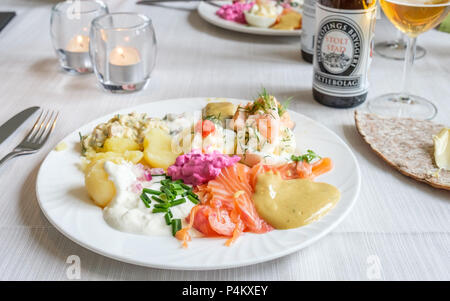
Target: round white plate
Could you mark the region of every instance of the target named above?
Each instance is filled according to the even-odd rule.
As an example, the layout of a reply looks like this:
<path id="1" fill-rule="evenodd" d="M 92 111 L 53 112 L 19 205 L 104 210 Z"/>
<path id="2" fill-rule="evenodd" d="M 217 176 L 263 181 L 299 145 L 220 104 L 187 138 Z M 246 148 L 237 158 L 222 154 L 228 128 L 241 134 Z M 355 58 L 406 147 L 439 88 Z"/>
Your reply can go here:
<path id="1" fill-rule="evenodd" d="M 102 209 L 93 204 L 84 188 L 84 176 L 77 166 L 80 162 L 79 133 L 89 134 L 96 125 L 109 119 L 118 113 L 123 114 L 131 112 L 147 112 L 150 116 L 161 117 L 168 113 L 180 113 L 190 111 L 200 110 L 212 99 L 204 98 L 188 98 L 149 103 L 113 113 L 93 121 L 70 134 L 63 140 L 69 147 L 63 151 L 51 151 L 40 167 L 37 179 L 37 196 L 41 209 L 50 222 L 61 232 L 71 240 L 93 251 L 108 257 L 133 264 L 166 269 L 199 270 L 218 269 L 242 266 L 263 262 L 289 254 L 309 245 L 325 235 L 341 222 L 353 206 L 359 193 L 361 180 L 359 167 L 354 155 L 348 146 L 334 133 L 317 122 L 300 114 L 290 111 L 292 120 L 296 123 L 295 134 L 299 150 L 304 151 L 311 149 L 323 156 L 331 157 L 335 165 L 332 171 L 317 179 L 334 185 L 341 191 L 341 200 L 328 214 L 318 221 L 300 228 L 288 230 L 276 230 L 263 234 L 244 233 L 230 248 L 224 245 L 226 239 L 218 238 L 194 238 L 190 243 L 188 249 L 183 249 L 180 242 L 173 237 L 161 236 L 146 236 L 121 232 L 109 226 L 103 219 Z M 242 103 L 247 101 L 226 99 L 235 103 Z"/>
<path id="2" fill-rule="evenodd" d="M 200 16 L 206 21 L 212 24 L 222 28 L 234 31 L 246 33 L 259 35 L 280 36 L 300 36 L 302 29 L 294 30 L 279 30 L 267 28 L 260 28 L 237 23 L 223 19 L 216 15 L 216 12 L 219 8 L 206 2 L 201 2 L 198 7 L 197 10 Z M 219 1 L 214 3 L 223 4 L 231 3 L 231 1 Z"/>

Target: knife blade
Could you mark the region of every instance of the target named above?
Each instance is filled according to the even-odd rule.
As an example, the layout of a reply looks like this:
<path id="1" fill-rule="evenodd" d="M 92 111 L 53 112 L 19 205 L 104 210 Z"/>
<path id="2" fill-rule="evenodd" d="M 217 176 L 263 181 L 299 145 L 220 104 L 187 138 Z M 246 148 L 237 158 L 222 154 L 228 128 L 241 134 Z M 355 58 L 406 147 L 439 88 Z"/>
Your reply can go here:
<path id="1" fill-rule="evenodd" d="M 0 126 L 0 144 L 4 141 L 16 130 L 35 112 L 41 108 L 37 106 L 35 106 L 26 109 L 17 114 Z"/>

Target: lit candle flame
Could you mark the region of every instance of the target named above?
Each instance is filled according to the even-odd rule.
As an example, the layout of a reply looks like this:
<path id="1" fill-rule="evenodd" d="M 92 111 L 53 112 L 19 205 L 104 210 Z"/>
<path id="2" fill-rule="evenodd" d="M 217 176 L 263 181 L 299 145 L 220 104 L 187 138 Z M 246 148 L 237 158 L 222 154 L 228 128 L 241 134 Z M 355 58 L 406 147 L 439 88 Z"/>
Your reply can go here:
<path id="1" fill-rule="evenodd" d="M 124 57 L 124 50 L 123 49 L 119 47 L 118 49 L 117 47 L 117 51 L 120 56 Z"/>

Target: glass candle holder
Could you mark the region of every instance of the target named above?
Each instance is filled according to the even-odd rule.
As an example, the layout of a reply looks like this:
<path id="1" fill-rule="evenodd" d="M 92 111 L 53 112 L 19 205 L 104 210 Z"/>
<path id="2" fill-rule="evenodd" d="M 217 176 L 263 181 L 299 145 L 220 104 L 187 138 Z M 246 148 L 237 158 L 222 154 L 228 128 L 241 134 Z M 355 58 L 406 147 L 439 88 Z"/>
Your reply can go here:
<path id="1" fill-rule="evenodd" d="M 114 13 L 99 17 L 93 20 L 90 35 L 90 53 L 95 73 L 101 86 L 106 90 L 115 93 L 132 92 L 141 90 L 148 84 L 156 59 L 156 39 L 154 29 L 151 20 L 145 15 L 133 13 Z"/>
<path id="2" fill-rule="evenodd" d="M 79 74 L 92 72 L 93 71 L 89 53 L 89 34 L 92 20 L 97 17 L 108 13 L 108 8 L 102 1 L 96 0 L 76 0 L 61 2 L 55 5 L 52 9 L 50 29 L 53 46 L 59 59 L 60 64 L 63 69 L 69 72 Z"/>

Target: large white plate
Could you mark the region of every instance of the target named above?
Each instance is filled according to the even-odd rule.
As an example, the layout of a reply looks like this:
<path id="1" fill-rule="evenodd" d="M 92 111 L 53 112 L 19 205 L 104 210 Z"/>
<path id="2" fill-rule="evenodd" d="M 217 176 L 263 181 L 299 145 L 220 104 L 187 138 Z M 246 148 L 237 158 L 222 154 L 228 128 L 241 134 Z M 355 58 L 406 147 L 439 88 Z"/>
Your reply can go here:
<path id="1" fill-rule="evenodd" d="M 259 35 L 280 36 L 300 36 L 302 29 L 294 30 L 279 30 L 267 28 L 260 28 L 237 23 L 223 19 L 216 15 L 216 12 L 219 8 L 210 4 L 206 2 L 201 2 L 198 7 L 197 10 L 200 16 L 206 21 L 212 24 L 222 28 L 234 31 L 246 33 Z M 214 3 L 224 4 L 231 3 L 231 1 L 222 1 Z"/>
<path id="2" fill-rule="evenodd" d="M 95 206 L 88 196 L 84 188 L 84 177 L 78 166 L 80 161 L 79 144 L 79 132 L 86 134 L 91 132 L 96 125 L 109 119 L 118 113 L 147 112 L 150 116 L 161 117 L 170 112 L 177 113 L 199 110 L 207 104 L 210 99 L 203 98 L 169 100 L 150 103 L 116 112 L 93 121 L 70 134 L 63 140 L 70 147 L 63 151 L 51 151 L 42 164 L 37 177 L 37 196 L 41 209 L 50 222 L 61 232 L 71 240 L 93 251 L 108 257 L 129 263 L 151 267 L 170 269 L 201 270 L 229 268 L 253 264 L 277 258 L 304 248 L 325 235 L 341 222 L 353 206 L 360 190 L 360 171 L 355 156 L 347 145 L 335 134 L 312 119 L 291 111 L 291 117 L 296 124 L 295 134 L 300 150 L 312 149 L 323 156 L 332 157 L 335 166 L 332 171 L 322 176 L 317 180 L 330 183 L 338 187 L 342 194 L 341 200 L 328 214 L 318 221 L 300 228 L 289 230 L 277 230 L 264 234 L 256 234 L 246 233 L 231 247 L 224 246 L 225 239 L 215 238 L 195 238 L 189 245 L 188 249 L 181 248 L 179 241 L 171 237 L 146 236 L 121 232 L 112 228 L 103 220 L 101 208 Z M 235 103 L 241 103 L 245 101 L 226 99 Z"/>

